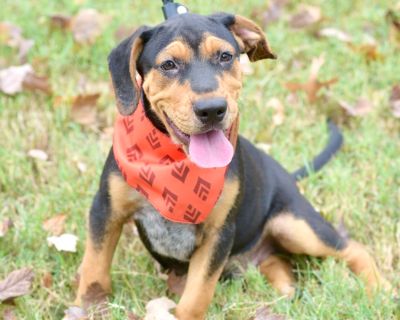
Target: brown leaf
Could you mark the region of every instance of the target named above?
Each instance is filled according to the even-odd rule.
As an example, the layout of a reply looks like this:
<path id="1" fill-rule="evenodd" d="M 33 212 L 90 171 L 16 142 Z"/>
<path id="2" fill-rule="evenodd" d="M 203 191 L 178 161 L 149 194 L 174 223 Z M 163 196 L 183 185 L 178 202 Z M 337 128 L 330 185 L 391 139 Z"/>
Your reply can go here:
<path id="1" fill-rule="evenodd" d="M 399 13 L 394 10 L 388 10 L 386 14 L 386 20 L 388 21 L 389 25 L 389 38 L 390 42 L 399 47 L 400 45 L 400 13 Z"/>
<path id="2" fill-rule="evenodd" d="M 48 232 L 52 235 L 57 236 L 61 235 L 64 231 L 65 224 L 66 218 L 66 214 L 59 214 L 45 221 L 44 221 L 42 226 L 44 230 Z"/>
<path id="3" fill-rule="evenodd" d="M 138 27 L 134 27 L 130 26 L 131 27 L 125 26 L 121 26 L 115 31 L 114 35 L 116 39 L 116 40 L 121 41 L 131 35 L 137 28 Z"/>
<path id="4" fill-rule="evenodd" d="M 339 105 L 344 109 L 346 110 L 349 115 L 357 117 L 358 116 L 363 116 L 369 113 L 373 110 L 373 106 L 371 102 L 367 99 L 362 97 L 357 100 L 357 101 L 354 105 L 342 100 L 339 101 Z"/>
<path id="5" fill-rule="evenodd" d="M 23 87 L 30 90 L 36 90 L 41 91 L 47 94 L 51 94 L 52 92 L 49 82 L 47 77 L 43 76 L 39 76 L 33 73 L 27 73 L 27 74 L 23 80 Z"/>
<path id="6" fill-rule="evenodd" d="M 42 285 L 46 288 L 51 288 L 53 283 L 53 278 L 51 273 L 49 272 L 47 272 L 43 275 L 42 280 Z"/>
<path id="7" fill-rule="evenodd" d="M 139 316 L 138 315 L 133 313 L 134 312 L 129 311 L 127 314 L 127 320 L 141 320 Z"/>
<path id="8" fill-rule="evenodd" d="M 18 270 L 11 272 L 4 280 L 0 282 L 0 301 L 4 301 L 10 299 L 14 299 L 14 298 L 28 294 L 30 290 L 34 275 L 32 268 L 23 268 Z"/>
<path id="9" fill-rule="evenodd" d="M 322 15 L 321 10 L 319 7 L 308 5 L 301 5 L 299 11 L 291 17 L 290 21 L 289 23 L 291 27 L 299 29 L 311 26 L 321 21 L 322 19 Z"/>
<path id="10" fill-rule="evenodd" d="M 71 116 L 74 121 L 82 125 L 90 126 L 96 123 L 97 118 L 97 114 L 96 103 L 100 96 L 99 92 L 94 94 L 87 94 L 79 95 L 74 98 L 71 111 Z"/>
<path id="11" fill-rule="evenodd" d="M 348 34 L 341 30 L 334 28 L 324 28 L 317 31 L 316 35 L 319 37 L 334 38 L 340 41 L 347 43 L 349 43 L 353 41 L 352 37 Z"/>
<path id="12" fill-rule="evenodd" d="M 285 320 L 286 318 L 286 317 L 282 315 L 278 315 L 271 312 L 270 308 L 266 306 L 262 306 L 256 310 L 256 315 L 248 320 Z"/>
<path id="13" fill-rule="evenodd" d="M 0 222 L 0 238 L 5 236 L 8 232 L 14 225 L 11 219 L 9 218 L 7 218 Z"/>
<path id="14" fill-rule="evenodd" d="M 359 45 L 349 44 L 350 48 L 354 51 L 359 53 L 363 55 L 367 61 L 379 61 L 383 60 L 383 56 L 379 53 L 378 49 L 377 44 L 363 44 Z"/>
<path id="15" fill-rule="evenodd" d="M 261 24 L 263 28 L 265 28 L 272 23 L 278 21 L 280 18 L 283 12 L 283 10 L 285 6 L 288 2 L 288 0 L 273 0 L 268 3 L 268 7 L 264 10 L 260 8 L 257 8 L 252 11 L 251 16 L 254 19 L 260 21 Z"/>
<path id="16" fill-rule="evenodd" d="M 17 320 L 17 316 L 15 314 L 14 309 L 10 308 L 8 308 L 4 310 L 2 316 L 3 314 L 3 320 Z"/>
<path id="17" fill-rule="evenodd" d="M 180 276 L 176 275 L 175 271 L 170 271 L 168 274 L 167 285 L 170 292 L 179 296 L 181 296 L 183 292 L 186 282 L 187 278 L 187 274 Z"/>
<path id="18" fill-rule="evenodd" d="M 70 28 L 71 20 L 72 18 L 69 16 L 62 14 L 54 14 L 50 16 L 50 22 L 51 26 L 55 28 L 59 28 L 63 30 L 66 30 Z"/>
<path id="19" fill-rule="evenodd" d="M 74 37 L 75 41 L 81 44 L 93 44 L 97 38 L 101 35 L 102 31 L 109 19 L 106 15 L 100 14 L 97 10 L 88 8 L 86 9 L 81 9 L 76 16 L 73 17 L 70 24 L 70 27 Z"/>
<path id="20" fill-rule="evenodd" d="M 400 118 L 400 84 L 396 84 L 392 89 L 391 94 L 389 100 L 390 105 L 392 110 L 393 115 L 397 118 Z"/>
<path id="21" fill-rule="evenodd" d="M 70 307 L 64 311 L 65 316 L 64 316 L 63 320 L 84 320 L 88 319 L 87 314 L 85 310 L 79 307 L 75 306 L 72 306 Z"/>
<path id="22" fill-rule="evenodd" d="M 318 80 L 318 74 L 320 69 L 325 61 L 323 56 L 318 57 L 320 58 L 313 59 L 312 64 L 310 70 L 310 74 L 309 79 L 307 83 L 292 83 L 294 82 L 286 83 L 285 85 L 287 89 L 293 92 L 301 90 L 306 92 L 309 102 L 312 103 L 317 100 L 317 95 L 320 89 L 324 87 L 328 87 L 337 82 L 337 78 L 334 78 L 327 81 L 322 82 Z"/>
<path id="23" fill-rule="evenodd" d="M 0 43 L 3 43 L 7 45 L 18 49 L 18 59 L 20 63 L 25 63 L 27 54 L 34 44 L 34 41 L 31 39 L 26 39 L 22 36 L 22 32 L 20 28 L 12 23 L 6 22 L 0 22 Z"/>

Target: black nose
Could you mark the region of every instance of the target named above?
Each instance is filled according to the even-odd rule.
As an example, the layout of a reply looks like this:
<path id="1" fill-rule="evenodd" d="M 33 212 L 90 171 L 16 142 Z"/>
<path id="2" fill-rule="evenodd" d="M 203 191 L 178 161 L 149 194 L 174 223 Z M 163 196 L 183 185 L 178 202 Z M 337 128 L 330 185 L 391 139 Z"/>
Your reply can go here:
<path id="1" fill-rule="evenodd" d="M 211 98 L 201 99 L 195 102 L 193 108 L 195 113 L 199 120 L 205 124 L 211 124 L 221 122 L 224 117 L 226 113 L 227 107 L 227 102 L 225 98 L 218 97 L 216 98 Z"/>

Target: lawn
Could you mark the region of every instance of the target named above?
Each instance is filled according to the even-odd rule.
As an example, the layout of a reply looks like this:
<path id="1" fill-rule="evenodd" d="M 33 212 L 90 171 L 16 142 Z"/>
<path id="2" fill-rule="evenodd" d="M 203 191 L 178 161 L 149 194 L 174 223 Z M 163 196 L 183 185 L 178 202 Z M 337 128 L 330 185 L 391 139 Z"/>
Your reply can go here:
<path id="1" fill-rule="evenodd" d="M 0 237 L 0 280 L 14 270 L 24 267 L 32 267 L 35 275 L 31 292 L 15 300 L 15 306 L 0 304 L 0 313 L 11 308 L 18 319 L 60 319 L 73 299 L 75 274 L 83 254 L 86 216 L 97 187 L 102 167 L 111 144 L 110 132 L 116 112 L 114 100 L 108 81 L 107 55 L 118 42 L 115 31 L 147 24 L 156 24 L 163 20 L 159 1 L 130 0 L 112 1 L 77 0 L 71 1 L 23 0 L 2 0 L 0 21 L 9 21 L 21 28 L 23 36 L 35 42 L 26 58 L 37 74 L 48 77 L 52 90 L 51 94 L 26 90 L 11 96 L 0 93 L 0 222 L 10 218 L 14 226 Z M 387 10 L 395 5 L 393 0 L 356 1 L 293 1 L 286 5 L 280 18 L 266 27 L 265 31 L 278 60 L 260 61 L 254 64 L 252 74 L 245 76 L 240 102 L 242 116 L 240 130 L 243 135 L 269 149 L 269 153 L 290 170 L 294 170 L 320 151 L 327 139 L 325 120 L 328 116 L 336 120 L 344 133 L 345 145 L 334 160 L 320 172 L 313 174 L 299 184 L 302 191 L 330 222 L 337 226 L 342 216 L 351 236 L 369 247 L 385 277 L 398 289 L 400 282 L 400 119 L 395 117 L 390 108 L 389 97 L 393 86 L 400 83 L 400 51 L 389 35 L 389 23 L 385 17 Z M 400 319 L 399 303 L 390 294 L 381 292 L 369 300 L 361 283 L 342 264 L 330 259 L 324 261 L 299 257 L 293 261 L 300 291 L 298 297 L 290 301 L 280 298 L 255 269 L 248 270 L 244 277 L 219 284 L 207 319 L 249 319 L 261 305 L 267 304 L 272 311 L 289 319 Z M 128 225 L 119 244 L 112 271 L 114 293 L 110 307 L 114 319 L 125 319 L 128 311 L 144 316 L 146 301 L 166 295 L 167 283 L 160 277 L 152 260 Z M 109 17 L 102 32 L 92 45 L 77 44 L 71 32 L 50 26 L 50 16 L 54 14 L 74 15 L 82 8 L 93 8 Z M 184 1 L 193 12 L 206 14 L 218 11 L 228 11 L 250 17 L 266 10 L 265 0 Z M 59 214 L 66 214 L 65 232 L 78 236 L 77 253 L 60 252 L 47 244 L 48 231 L 43 230 L 43 222 Z M 317 77 L 322 81 L 337 78 L 337 82 L 319 91 L 319 98 L 311 103 L 303 92 L 291 93 L 284 85 L 289 82 L 307 82 L 312 61 L 321 56 L 326 60 Z M 78 94 L 100 93 L 89 124 L 81 125 L 72 114 L 71 105 Z M 289 20 L 303 2 L 321 8 L 322 21 L 308 28 L 295 29 L 290 27 Z M 3 44 L 0 36 L 0 69 L 19 64 L 17 50 Z M 318 39 L 314 33 L 322 27 L 333 27 L 344 31 L 353 38 L 350 44 L 331 37 Z M 354 106 L 361 97 L 368 102 L 365 114 L 352 116 L 342 108 L 343 101 Z M 377 41 L 371 58 L 361 48 L 367 39 Z M 41 149 L 49 158 L 42 160 L 28 155 L 31 149 Z M 281 111 L 270 106 L 272 98 L 278 99 L 283 107 Z"/>

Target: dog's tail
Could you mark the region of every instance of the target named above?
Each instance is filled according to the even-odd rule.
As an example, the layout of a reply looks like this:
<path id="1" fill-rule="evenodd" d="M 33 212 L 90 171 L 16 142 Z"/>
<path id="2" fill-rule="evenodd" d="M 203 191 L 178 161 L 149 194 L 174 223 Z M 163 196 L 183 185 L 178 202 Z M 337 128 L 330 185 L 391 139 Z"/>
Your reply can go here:
<path id="1" fill-rule="evenodd" d="M 292 176 L 298 181 L 308 176 L 311 172 L 315 172 L 321 169 L 324 165 L 328 163 L 337 151 L 339 150 L 343 143 L 343 136 L 338 127 L 330 120 L 328 120 L 327 123 L 329 130 L 329 140 L 326 146 L 321 153 L 314 158 L 313 161 L 292 173 Z"/>

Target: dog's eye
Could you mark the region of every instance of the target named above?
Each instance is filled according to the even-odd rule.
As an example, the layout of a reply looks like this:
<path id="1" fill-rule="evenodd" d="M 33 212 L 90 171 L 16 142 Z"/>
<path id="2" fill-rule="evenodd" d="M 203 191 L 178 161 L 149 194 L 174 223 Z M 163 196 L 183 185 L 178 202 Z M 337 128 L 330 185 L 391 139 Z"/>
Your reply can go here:
<path id="1" fill-rule="evenodd" d="M 220 56 L 220 62 L 229 62 L 231 61 L 233 56 L 228 52 L 223 52 Z"/>
<path id="2" fill-rule="evenodd" d="M 160 65 L 162 66 L 160 66 L 162 70 L 167 71 L 173 70 L 177 69 L 177 66 L 175 62 L 171 60 L 169 60 L 165 61 L 165 62 Z"/>

